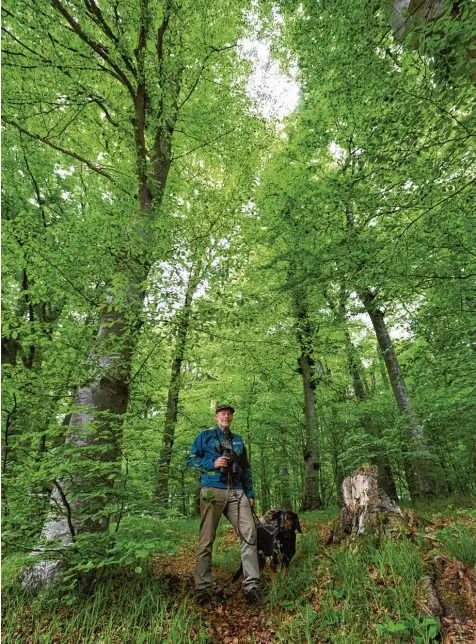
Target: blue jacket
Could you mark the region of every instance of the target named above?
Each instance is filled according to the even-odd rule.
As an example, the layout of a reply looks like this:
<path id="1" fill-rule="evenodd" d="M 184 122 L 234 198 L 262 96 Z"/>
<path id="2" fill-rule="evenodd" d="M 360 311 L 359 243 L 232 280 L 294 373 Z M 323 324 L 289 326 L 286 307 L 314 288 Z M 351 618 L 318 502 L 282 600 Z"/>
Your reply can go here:
<path id="1" fill-rule="evenodd" d="M 243 471 L 241 481 L 236 481 L 228 483 L 220 471 L 214 467 L 215 460 L 220 457 L 221 453 L 220 446 L 220 441 L 224 435 L 220 427 L 203 430 L 195 439 L 186 460 L 187 466 L 201 471 L 201 487 L 212 487 L 225 489 L 229 487 L 237 489 L 244 489 L 246 496 L 250 498 L 254 497 L 252 481 L 251 470 L 248 460 L 244 443 L 241 436 L 231 433 L 232 448 L 236 453 L 238 457 L 238 463 Z"/>

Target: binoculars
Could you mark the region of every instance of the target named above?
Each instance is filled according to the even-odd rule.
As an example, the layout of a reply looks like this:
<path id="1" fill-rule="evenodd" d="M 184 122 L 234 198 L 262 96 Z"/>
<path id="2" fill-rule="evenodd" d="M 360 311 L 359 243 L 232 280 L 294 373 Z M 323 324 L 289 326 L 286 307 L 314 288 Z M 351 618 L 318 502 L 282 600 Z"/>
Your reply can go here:
<path id="1" fill-rule="evenodd" d="M 228 466 L 220 468 L 221 475 L 225 475 L 230 472 L 233 480 L 240 480 L 242 475 L 242 469 L 238 463 L 238 455 L 234 450 L 226 448 L 222 448 L 222 456 L 228 458 Z"/>

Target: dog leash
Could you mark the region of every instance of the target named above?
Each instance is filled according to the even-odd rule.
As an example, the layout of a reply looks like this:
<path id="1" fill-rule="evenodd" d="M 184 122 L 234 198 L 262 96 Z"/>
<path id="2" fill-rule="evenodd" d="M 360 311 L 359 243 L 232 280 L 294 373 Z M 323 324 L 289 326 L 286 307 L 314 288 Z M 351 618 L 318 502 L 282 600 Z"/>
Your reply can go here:
<path id="1" fill-rule="evenodd" d="M 253 506 L 252 506 L 250 502 L 250 506 L 252 514 L 256 527 L 262 526 L 263 525 L 259 519 L 259 518 L 256 513 Z"/>

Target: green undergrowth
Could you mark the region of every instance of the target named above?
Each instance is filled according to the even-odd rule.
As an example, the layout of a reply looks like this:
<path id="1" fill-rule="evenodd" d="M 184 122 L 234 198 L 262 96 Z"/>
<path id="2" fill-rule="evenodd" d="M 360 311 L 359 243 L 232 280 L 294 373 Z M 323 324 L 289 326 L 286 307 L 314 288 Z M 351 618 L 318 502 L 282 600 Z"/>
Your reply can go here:
<path id="1" fill-rule="evenodd" d="M 223 568 L 230 576 L 236 572 L 240 566 L 241 560 L 240 553 L 240 549 L 238 545 L 238 540 L 231 525 L 224 519 L 222 519 L 217 530 L 217 536 L 214 544 L 213 553 L 213 563 L 215 567 Z"/>
<path id="2" fill-rule="evenodd" d="M 160 556 L 174 556 L 183 548 L 188 548 L 195 538 L 199 527 L 199 519 L 187 519 L 182 517 L 172 516 L 161 518 L 150 516 L 128 517 L 124 519 L 121 529 L 115 536 L 115 550 L 118 554 L 120 563 L 132 565 L 133 563 L 141 565 L 141 558 Z M 114 566 L 116 562 L 112 559 Z"/>
<path id="3" fill-rule="evenodd" d="M 88 596 L 77 594 L 72 606 L 66 604 L 51 591 L 34 596 L 11 587 L 4 595 L 2 635 L 2 641 L 11 644 L 19 642 L 75 644 L 79 641 L 83 644 L 151 644 L 164 641 L 183 644 L 207 642 L 207 637 L 199 615 L 192 610 L 185 592 L 175 592 L 173 597 L 162 580 L 148 573 L 98 584 Z"/>
<path id="4" fill-rule="evenodd" d="M 286 578 L 273 588 L 271 595 L 274 607 L 281 607 L 280 626 L 277 633 L 277 642 L 313 642 L 324 641 L 339 644 L 355 644 L 372 640 L 378 642 L 432 642 L 439 631 L 439 621 L 418 616 L 418 600 L 423 569 L 422 554 L 418 545 L 408 540 L 376 542 L 372 539 L 353 544 L 329 548 L 315 547 L 315 535 L 309 535 L 301 539 L 299 546 L 302 554 L 300 565 L 292 566 Z M 289 617 L 284 616 L 287 610 Z"/>
<path id="5" fill-rule="evenodd" d="M 141 516 L 126 517 L 121 524 L 121 529 L 117 534 L 95 535 L 89 544 L 87 535 L 80 541 L 76 540 L 77 550 L 64 549 L 64 561 L 69 563 L 70 580 L 69 587 L 77 572 L 80 574 L 95 569 L 98 577 L 108 577 L 134 568 L 139 574 L 156 557 L 172 557 L 184 549 L 191 547 L 198 533 L 200 520 L 196 518 L 189 519 L 174 515 L 162 518 L 147 515 Z M 27 552 L 9 554 L 2 561 L 2 590 L 6 590 L 17 582 L 20 572 L 35 561 Z M 42 555 L 38 559 L 57 558 L 54 547 L 48 556 Z M 95 540 L 96 536 L 102 539 L 104 543 Z"/>
<path id="6" fill-rule="evenodd" d="M 277 619 L 276 641 L 303 643 L 328 642 L 338 644 L 359 644 L 363 642 L 413 642 L 417 644 L 436 641 L 440 628 L 439 620 L 424 616 L 420 607 L 422 577 L 424 573 L 423 552 L 423 539 L 421 535 L 413 539 L 378 540 L 373 538 L 361 539 L 350 544 L 343 544 L 326 547 L 319 543 L 318 524 L 337 516 L 338 509 L 323 513 L 314 512 L 302 516 L 302 521 L 308 525 L 307 533 L 299 537 L 298 550 L 286 577 L 277 581 L 270 589 L 270 604 Z"/>
<path id="7" fill-rule="evenodd" d="M 297 552 L 288 571 L 287 575 L 283 578 L 281 574 L 277 574 L 276 579 L 270 584 L 269 593 L 269 598 L 270 606 L 275 609 L 279 609 L 284 608 L 285 610 L 294 606 L 300 606 L 306 593 L 315 582 L 316 578 L 316 570 L 319 559 L 319 543 L 318 536 L 314 533 L 309 533 L 300 537 Z"/>
<path id="8" fill-rule="evenodd" d="M 426 571 L 424 560 L 428 542 L 424 531 L 414 537 L 389 540 L 360 539 L 348 544 L 325 546 L 319 539 L 323 523 L 328 524 L 339 512 L 338 507 L 330 510 L 301 514 L 303 534 L 297 536 L 297 552 L 285 577 L 272 580 L 268 571 L 262 576 L 268 600 L 265 610 L 273 633 L 272 642 L 356 644 L 364 642 L 405 642 L 416 644 L 438 641 L 440 628 L 439 620 L 425 616 L 421 608 L 422 593 L 421 580 Z M 143 562 L 140 574 L 133 565 L 121 567 L 112 572 L 116 575 L 97 581 L 86 596 L 75 589 L 65 592 L 55 588 L 32 597 L 18 588 L 18 572 L 25 560 L 25 555 L 10 556 L 3 565 L 3 642 L 26 642 L 36 644 L 90 642 L 99 644 L 165 642 L 209 642 L 200 610 L 188 597 L 193 570 L 182 572 L 186 587 L 173 580 L 154 576 L 154 551 Z M 474 509 L 469 505 L 435 503 L 417 511 L 434 525 L 432 544 L 448 557 L 455 557 L 467 565 L 473 565 L 476 541 Z M 161 535 L 163 539 L 158 555 L 172 557 L 182 547 L 191 555 L 199 524 L 198 520 L 168 519 L 166 532 L 157 532 L 164 524 L 153 518 L 124 525 L 124 539 L 150 541 Z M 220 523 L 214 549 L 214 563 L 218 581 L 234 573 L 240 565 L 240 551 L 238 541 L 228 523 L 224 520 Z"/>
<path id="9" fill-rule="evenodd" d="M 476 499 L 469 497 L 467 498 L 457 498 L 439 499 L 429 503 L 417 504 L 415 508 L 419 516 L 428 521 L 435 527 L 436 550 L 438 550 L 447 557 L 456 559 L 468 567 L 472 568 L 476 567 Z"/>
<path id="10" fill-rule="evenodd" d="M 298 552 L 285 579 L 279 580 L 270 590 L 270 603 L 276 615 L 276 640 L 280 642 L 354 644 L 365 642 L 406 642 L 422 644 L 440 640 L 440 619 L 427 616 L 422 609 L 422 577 L 426 571 L 424 561 L 426 543 L 423 530 L 411 539 L 405 538 L 379 541 L 371 538 L 358 540 L 350 544 L 343 544 L 326 547 L 317 542 L 318 524 L 336 516 L 339 510 L 335 509 L 324 513 L 314 512 L 301 516 L 309 525 L 308 533 L 298 538 Z M 474 499 L 440 499 L 415 507 L 419 516 L 434 525 L 437 548 L 448 557 L 454 557 L 468 566 L 476 565 L 476 509 Z"/>
<path id="11" fill-rule="evenodd" d="M 442 549 L 443 553 L 462 562 L 467 567 L 476 568 L 476 527 L 463 525 L 456 526 L 452 525 L 444 528 L 437 533 L 437 537 Z"/>
<path id="12" fill-rule="evenodd" d="M 467 521 L 476 522 L 476 497 L 448 497 L 446 498 L 440 498 L 425 502 L 421 501 L 415 503 L 409 508 L 416 511 L 419 517 L 431 522 L 436 522 L 441 521 L 458 523 Z"/>

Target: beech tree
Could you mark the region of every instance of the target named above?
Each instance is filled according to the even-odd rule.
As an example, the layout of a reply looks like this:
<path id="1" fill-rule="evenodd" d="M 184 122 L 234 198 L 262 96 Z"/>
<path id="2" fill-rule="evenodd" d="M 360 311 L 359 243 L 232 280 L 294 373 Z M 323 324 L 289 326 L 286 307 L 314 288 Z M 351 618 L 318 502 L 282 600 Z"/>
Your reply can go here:
<path id="1" fill-rule="evenodd" d="M 213 158 L 218 141 L 226 137 L 229 146 L 236 130 L 236 115 L 242 115 L 246 102 L 237 83 L 222 84 L 223 90 L 209 93 L 214 74 L 231 81 L 231 72 L 240 68 L 235 46 L 244 18 L 241 5 L 230 7 L 191 4 L 153 4 L 145 0 L 125 8 L 113 3 L 63 3 L 57 0 L 24 7 L 6 5 L 4 22 L 10 66 L 26 77 L 17 87 L 11 74 L 12 88 L 2 119 L 5 125 L 54 150 L 103 180 L 98 189 L 111 200 L 113 241 L 109 251 L 115 258 L 111 278 L 99 311 L 98 330 L 89 360 L 94 367 L 87 381 L 78 388 L 66 438 L 65 458 L 71 463 L 77 459 L 67 480 L 56 479 L 54 501 L 64 516 L 49 522 L 42 534 L 72 542 L 80 534 L 107 530 L 121 467 L 121 420 L 128 407 L 132 360 L 144 321 L 143 306 L 148 275 L 154 261 L 167 251 L 173 235 L 168 206 L 163 201 L 173 160 L 181 176 L 181 159 L 204 147 L 209 149 L 201 158 Z M 88 458 L 96 462 L 97 476 L 86 475 L 84 468 Z M 214 158 L 223 166 L 231 156 L 226 154 Z M 208 100 L 205 108 L 197 96 L 202 89 Z M 175 129 L 180 130 L 174 157 L 173 146 Z M 225 110 L 223 97 L 235 97 Z M 98 481 L 110 481 L 97 492 Z M 45 115 L 44 104 L 52 106 Z M 35 70 L 41 70 L 40 83 Z"/>
<path id="2" fill-rule="evenodd" d="M 184 459 L 197 432 L 213 425 L 216 402 L 235 406 L 234 429 L 243 435 L 252 466 L 258 508 L 280 507 L 314 509 L 331 505 L 341 497 L 343 479 L 361 466 L 378 465 L 380 485 L 395 499 L 410 501 L 433 494 L 474 493 L 474 376 L 475 290 L 474 160 L 475 104 L 470 35 L 475 15 L 470 2 L 446 6 L 436 20 L 415 21 L 402 39 L 390 24 L 390 4 L 358 1 L 252 3 L 86 0 L 25 2 L 4 4 L 4 180 L 3 461 L 4 542 L 7 552 L 29 551 L 42 544 L 43 572 L 52 573 L 59 555 L 79 577 L 124 565 L 139 569 L 148 551 L 169 552 L 168 523 L 175 515 L 197 513 L 197 473 L 185 468 Z M 279 121 L 259 109 L 266 82 L 252 90 L 254 62 L 245 57 L 249 41 L 268 51 L 284 72 L 292 71 L 301 91 L 297 109 Z M 154 526 L 154 534 L 137 533 L 141 519 Z M 267 60 L 266 81 L 274 67 Z"/>
<path id="3" fill-rule="evenodd" d="M 286 179 L 273 179 L 271 191 L 289 195 L 302 221 L 301 232 L 314 238 L 315 265 L 308 263 L 308 279 L 327 284 L 339 276 L 350 290 L 359 295 L 372 322 L 386 364 L 396 403 L 406 424 L 408 434 L 403 446 L 411 496 L 430 493 L 438 476 L 433 470 L 432 481 L 428 481 L 429 461 L 436 465 L 407 389 L 384 318 L 384 308 L 391 309 L 420 297 L 417 274 L 422 275 L 421 235 L 445 208 L 458 209 L 474 180 L 466 161 L 466 153 L 470 141 L 472 92 L 466 78 L 445 86 L 429 59 L 398 48 L 379 20 L 380 16 L 369 4 L 341 3 L 338 9 L 329 3 L 323 3 L 302 5 L 293 12 L 292 2 L 282 4 L 288 16 L 286 44 L 298 54 L 304 96 L 299 116 L 288 130 L 291 135 L 282 152 L 290 168 L 280 167 Z M 345 43 L 350 43 L 354 55 L 350 57 Z M 398 123 L 398 134 L 391 126 Z"/>

